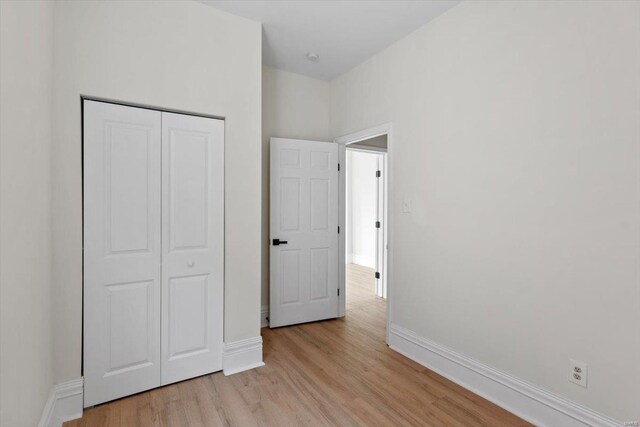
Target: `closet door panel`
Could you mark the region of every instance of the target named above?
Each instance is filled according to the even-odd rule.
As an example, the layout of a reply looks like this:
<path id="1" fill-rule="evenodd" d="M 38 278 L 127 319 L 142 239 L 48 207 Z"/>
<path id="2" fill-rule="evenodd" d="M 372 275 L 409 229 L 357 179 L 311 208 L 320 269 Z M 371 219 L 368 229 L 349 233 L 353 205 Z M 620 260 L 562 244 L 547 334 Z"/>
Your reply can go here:
<path id="1" fill-rule="evenodd" d="M 162 385 L 205 374 L 222 369 L 223 320 L 224 178 L 224 122 L 220 120 L 162 112 L 162 185 L 163 199 L 162 216 L 163 220 L 162 315 Z"/>
<path id="2" fill-rule="evenodd" d="M 160 344 L 161 252 L 160 211 L 161 112 L 94 101 L 84 101 L 84 341 L 84 356 L 85 406 L 90 406 L 160 386 Z"/>

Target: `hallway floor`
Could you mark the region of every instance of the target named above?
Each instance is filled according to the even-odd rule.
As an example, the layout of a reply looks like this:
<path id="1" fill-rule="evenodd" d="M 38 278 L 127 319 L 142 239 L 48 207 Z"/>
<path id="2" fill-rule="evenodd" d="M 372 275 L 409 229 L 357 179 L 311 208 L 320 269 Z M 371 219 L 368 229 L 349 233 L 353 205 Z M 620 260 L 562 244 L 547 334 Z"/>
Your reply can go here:
<path id="1" fill-rule="evenodd" d="M 109 427 L 181 426 L 190 427 L 213 426 L 358 426 L 398 426 L 405 425 L 438 426 L 523 426 L 530 425 L 515 416 L 388 348 L 385 342 L 386 302 L 374 295 L 373 270 L 350 264 L 347 269 L 347 314 L 345 318 L 274 329 L 262 328 L 265 367 L 226 377 L 220 372 L 145 392 L 85 410 L 83 419 L 65 423 L 65 427 Z"/>

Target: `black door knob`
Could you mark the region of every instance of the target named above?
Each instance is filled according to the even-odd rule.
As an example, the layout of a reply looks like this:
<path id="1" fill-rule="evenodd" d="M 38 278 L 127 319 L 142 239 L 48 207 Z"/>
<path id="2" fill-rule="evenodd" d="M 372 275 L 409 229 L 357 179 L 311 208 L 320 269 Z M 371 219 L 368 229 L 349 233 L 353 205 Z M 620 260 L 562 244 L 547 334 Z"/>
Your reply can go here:
<path id="1" fill-rule="evenodd" d="M 276 246 L 283 244 L 287 244 L 288 242 L 283 240 L 277 239 L 273 239 L 273 245 Z"/>

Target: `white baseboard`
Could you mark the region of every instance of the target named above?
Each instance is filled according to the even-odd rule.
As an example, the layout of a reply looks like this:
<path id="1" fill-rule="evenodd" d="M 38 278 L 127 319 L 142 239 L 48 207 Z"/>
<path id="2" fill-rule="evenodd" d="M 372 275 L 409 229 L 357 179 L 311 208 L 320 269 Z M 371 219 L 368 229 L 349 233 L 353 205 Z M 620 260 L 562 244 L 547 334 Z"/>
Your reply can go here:
<path id="1" fill-rule="evenodd" d="M 268 327 L 269 325 L 268 316 L 269 318 L 269 305 L 263 305 L 261 308 L 261 328 L 264 327 Z"/>
<path id="2" fill-rule="evenodd" d="M 374 257 L 370 257 L 357 254 L 351 254 L 350 257 L 351 263 L 371 268 L 375 268 L 375 259 Z"/>
<path id="3" fill-rule="evenodd" d="M 247 370 L 263 366 L 264 364 L 262 357 L 262 336 L 256 337 L 229 343 L 225 343 L 223 362 L 223 371 L 226 376 Z"/>
<path id="4" fill-rule="evenodd" d="M 616 427 L 623 426 L 622 422 L 611 418 L 508 374 L 474 360 L 440 344 L 434 342 L 400 326 L 391 324 L 389 334 L 389 345 L 394 350 L 490 401 L 527 421 L 539 426 L 587 427 Z"/>
<path id="5" fill-rule="evenodd" d="M 51 391 L 40 420 L 38 427 L 61 427 L 64 422 L 82 417 L 83 409 L 83 379 L 81 378 L 56 385 Z"/>

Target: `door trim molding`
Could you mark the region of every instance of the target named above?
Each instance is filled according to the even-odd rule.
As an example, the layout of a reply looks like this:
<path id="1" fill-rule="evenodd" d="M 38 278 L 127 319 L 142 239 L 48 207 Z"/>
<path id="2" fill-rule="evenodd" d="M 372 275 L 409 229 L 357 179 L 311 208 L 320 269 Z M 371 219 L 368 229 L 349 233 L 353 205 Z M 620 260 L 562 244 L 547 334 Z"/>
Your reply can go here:
<path id="1" fill-rule="evenodd" d="M 55 385 L 50 392 L 49 397 L 45 405 L 38 427 L 61 427 L 64 422 L 76 419 L 81 418 L 83 413 L 83 378 L 78 379 Z"/>
<path id="2" fill-rule="evenodd" d="M 623 423 L 507 373 L 477 361 L 448 347 L 421 336 L 414 332 L 398 325 L 392 323 L 390 334 L 390 348 L 501 407 L 534 425 L 575 427 L 579 426 L 606 427 L 621 427 Z"/>
<path id="3" fill-rule="evenodd" d="M 225 376 L 232 375 L 244 371 L 260 367 L 265 365 L 262 356 L 262 337 L 259 336 L 237 341 L 224 343 L 223 370 Z"/>
<path id="4" fill-rule="evenodd" d="M 390 336 L 389 334 L 393 312 L 393 223 L 393 210 L 394 202 L 393 179 L 394 170 L 393 161 L 393 142 L 392 121 L 380 125 L 365 129 L 349 134 L 334 138 L 334 142 L 339 144 L 339 161 L 342 166 L 339 175 L 339 210 L 338 221 L 341 230 L 346 230 L 346 150 L 347 145 L 354 144 L 363 140 L 387 134 L 387 158 L 385 184 L 387 201 L 386 221 L 387 233 L 387 252 L 386 281 L 387 299 L 386 342 L 389 343 Z M 346 285 L 345 281 L 346 273 L 345 269 L 346 253 L 346 235 L 343 231 L 339 236 L 339 246 L 338 285 L 340 293 L 338 304 L 338 318 L 346 315 Z"/>

